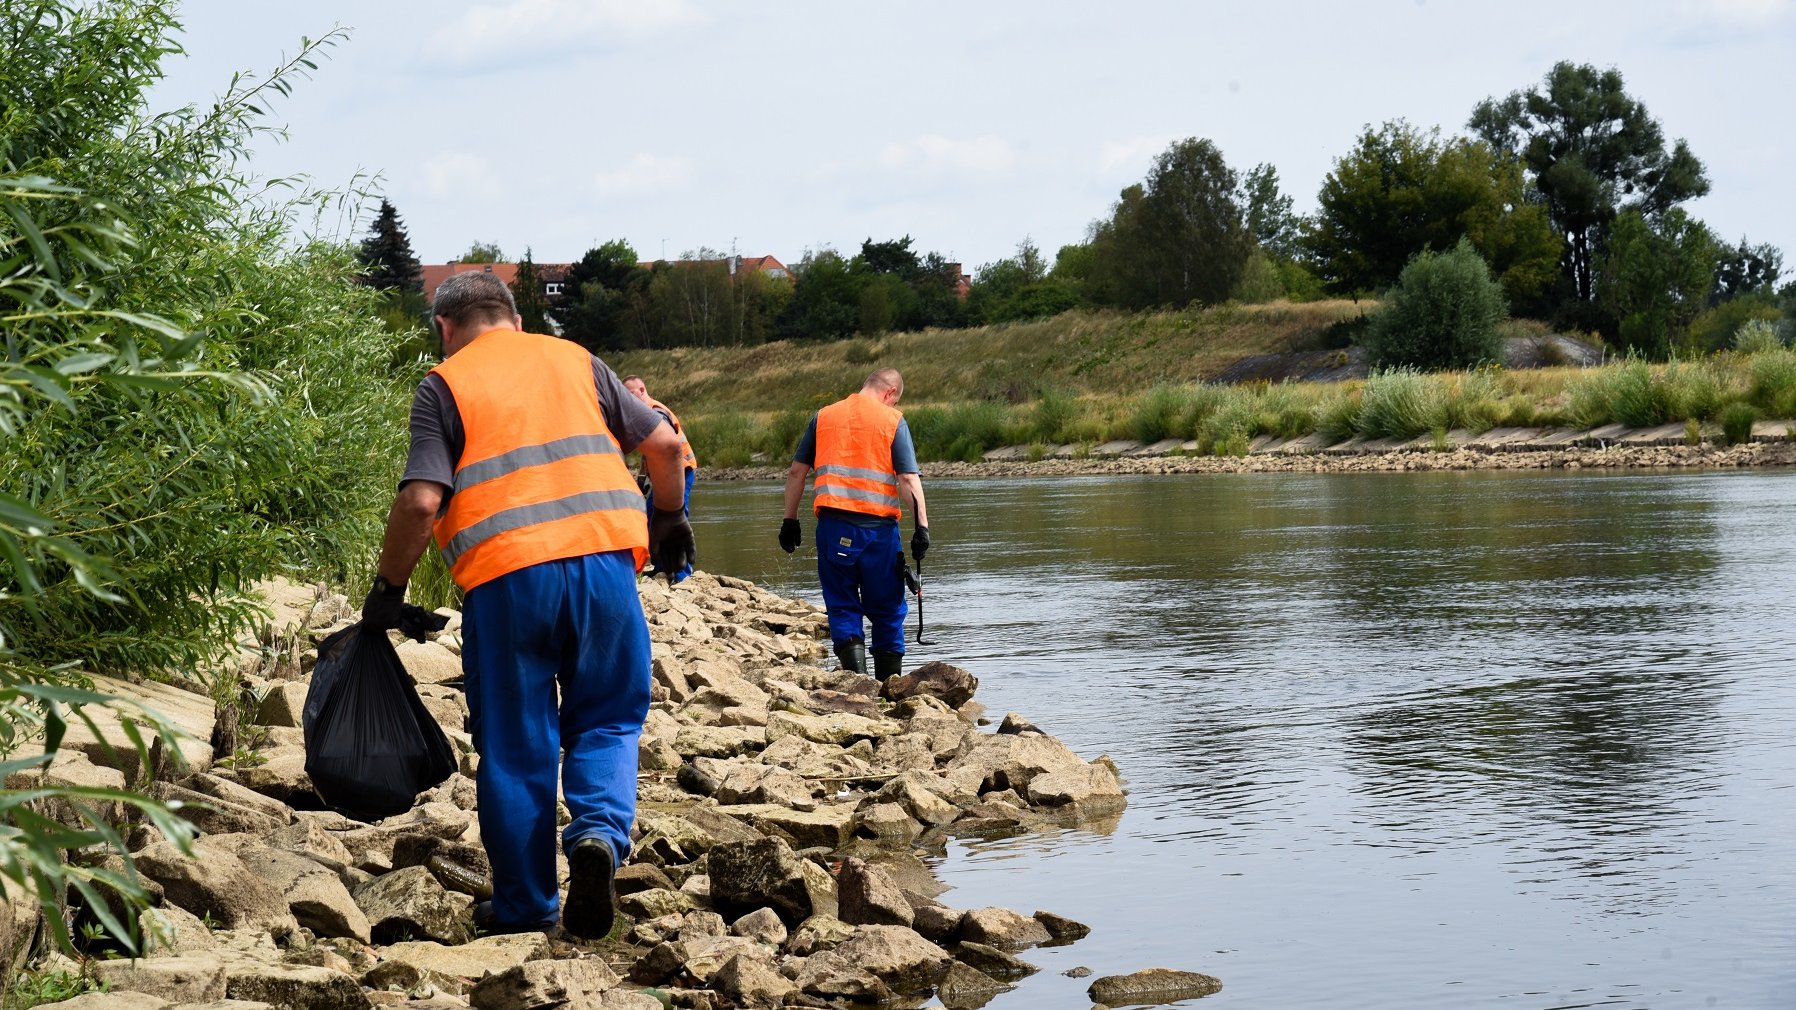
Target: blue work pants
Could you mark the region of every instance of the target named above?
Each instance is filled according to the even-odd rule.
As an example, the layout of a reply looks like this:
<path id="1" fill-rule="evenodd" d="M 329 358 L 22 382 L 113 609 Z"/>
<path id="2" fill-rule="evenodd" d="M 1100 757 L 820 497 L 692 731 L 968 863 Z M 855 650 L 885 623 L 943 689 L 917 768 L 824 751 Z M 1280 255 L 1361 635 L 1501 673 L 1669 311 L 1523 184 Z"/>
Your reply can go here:
<path id="1" fill-rule="evenodd" d="M 530 926 L 554 924 L 560 910 L 555 853 L 557 780 L 572 818 L 561 835 L 565 850 L 587 836 L 606 839 L 622 866 L 635 813 L 638 742 L 650 695 L 650 640 L 638 593 L 633 552 L 622 550 L 539 563 L 482 584 L 468 594 L 464 615 L 464 678 L 474 744 L 480 758 L 476 779 L 481 833 L 492 867 L 494 919 L 504 925 Z"/>
<path id="2" fill-rule="evenodd" d="M 902 542 L 896 522 L 867 528 L 832 516 L 818 516 L 816 531 L 819 577 L 828 615 L 832 641 L 838 645 L 857 638 L 864 640 L 863 620 L 871 623 L 870 651 L 904 654 L 904 623 L 908 610 L 902 574 Z"/>

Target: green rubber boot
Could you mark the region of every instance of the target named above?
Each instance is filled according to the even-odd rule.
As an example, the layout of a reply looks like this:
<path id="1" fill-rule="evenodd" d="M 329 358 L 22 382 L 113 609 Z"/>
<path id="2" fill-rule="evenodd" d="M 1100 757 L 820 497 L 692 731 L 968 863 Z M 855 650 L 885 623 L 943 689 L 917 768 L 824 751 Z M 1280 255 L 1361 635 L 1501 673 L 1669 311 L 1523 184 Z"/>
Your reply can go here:
<path id="1" fill-rule="evenodd" d="M 901 672 L 903 655 L 899 653 L 876 651 L 872 653 L 874 666 L 874 677 L 882 683 L 892 677 L 898 676 Z"/>

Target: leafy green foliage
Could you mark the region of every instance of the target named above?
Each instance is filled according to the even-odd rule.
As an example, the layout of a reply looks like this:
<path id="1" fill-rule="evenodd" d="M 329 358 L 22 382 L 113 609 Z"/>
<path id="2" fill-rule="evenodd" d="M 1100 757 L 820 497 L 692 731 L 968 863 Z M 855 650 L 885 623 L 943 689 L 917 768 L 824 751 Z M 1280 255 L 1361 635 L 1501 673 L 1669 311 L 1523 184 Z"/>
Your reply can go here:
<path id="1" fill-rule="evenodd" d="M 1436 131 L 1421 131 L 1400 119 L 1363 132 L 1352 152 L 1337 161 L 1319 193 L 1319 211 L 1305 242 L 1329 291 L 1356 296 L 1381 291 L 1391 285 L 1411 259 L 1425 250 L 1446 250 L 1467 238 L 1486 260 L 1512 299 L 1534 299 L 1554 280 L 1560 247 L 1542 208 L 1528 199 L 1519 165 L 1480 142 L 1458 139 L 1443 142 Z"/>
<path id="2" fill-rule="evenodd" d="M 1231 296 L 1254 244 L 1241 208 L 1237 177 L 1212 141 L 1190 138 L 1176 142 L 1158 156 L 1144 183 L 1125 188 L 1109 217 L 1092 226 L 1092 300 L 1137 309 L 1158 306 L 1219 303 Z"/>
<path id="3" fill-rule="evenodd" d="M 1503 293 L 1468 240 L 1463 240 L 1446 253 L 1422 252 L 1407 265 L 1370 323 L 1365 342 L 1376 366 L 1406 365 L 1424 369 L 1469 367 L 1499 359 L 1503 343 L 1497 327 L 1507 314 Z"/>
<path id="4" fill-rule="evenodd" d="M 524 331 L 532 333 L 549 333 L 550 329 L 547 318 L 547 301 L 541 273 L 534 262 L 531 249 L 527 248 L 526 253 L 517 266 L 517 272 L 509 286 Z"/>
<path id="5" fill-rule="evenodd" d="M 11 966 L 0 968 L 0 1010 L 28 1010 L 41 1005 L 61 1002 L 87 993 L 105 991 L 105 986 L 87 974 L 76 974 L 63 971 L 21 972 L 9 979 L 4 974 Z"/>
<path id="6" fill-rule="evenodd" d="M 469 248 L 456 262 L 464 264 L 481 264 L 506 262 L 506 257 L 500 246 L 495 242 L 477 240 L 472 242 Z"/>
<path id="7" fill-rule="evenodd" d="M 1554 65 L 1540 86 L 1477 105 L 1467 125 L 1497 151 L 1515 154 L 1527 168 L 1557 230 L 1566 243 L 1562 270 L 1575 299 L 1588 302 L 1597 296 L 1596 276 L 1611 222 L 1629 209 L 1648 216 L 1661 214 L 1686 201 L 1706 194 L 1710 186 L 1702 165 L 1681 139 L 1667 149 L 1661 128 L 1643 104 L 1626 93 L 1620 71 L 1563 61 Z"/>
<path id="8" fill-rule="evenodd" d="M 53 759 L 69 721 L 121 703 L 80 686 L 83 669 L 177 676 L 214 668 L 257 606 L 245 594 L 251 582 L 290 564 L 341 577 L 372 562 L 380 514 L 402 455 L 406 390 L 416 372 L 394 367 L 390 339 L 375 313 L 383 295 L 353 282 L 363 268 L 349 248 L 296 242 L 289 218 L 320 209 L 333 198 L 308 193 L 289 205 L 272 205 L 241 162 L 270 98 L 284 96 L 338 35 L 302 43 L 297 55 L 265 79 L 240 76 L 213 106 L 152 113 L 143 98 L 173 46 L 171 2 L 23 0 L 0 9 L 0 221 L 0 338 L 0 435 L 0 749 L 0 777 L 23 776 L 0 794 L 0 884 L 35 896 L 65 944 L 68 928 L 54 910 L 71 887 L 110 935 L 129 946 L 144 890 L 133 874 L 62 863 L 63 851 L 96 847 L 125 851 L 117 829 L 96 811 L 122 803 L 184 845 L 190 829 L 137 792 L 32 786 L 33 775 Z M 142 711 L 124 711 L 124 730 L 144 769 L 157 739 L 173 754 L 172 730 Z M 98 899 L 102 888 L 125 897 L 120 910 Z"/>
<path id="9" fill-rule="evenodd" d="M 1720 418 L 1724 440 L 1732 446 L 1751 442 L 1753 425 L 1758 419 L 1758 411 L 1748 403 L 1734 403 L 1727 406 L 1721 413 Z"/>
<path id="10" fill-rule="evenodd" d="M 1704 307 L 1712 284 L 1716 256 L 1715 243 L 1707 227 L 1676 207 L 1649 220 L 1637 211 L 1628 211 L 1616 218 L 1598 281 L 1598 301 L 1616 321 L 1621 343 L 1631 351 L 1654 358 L 1664 358 Z"/>

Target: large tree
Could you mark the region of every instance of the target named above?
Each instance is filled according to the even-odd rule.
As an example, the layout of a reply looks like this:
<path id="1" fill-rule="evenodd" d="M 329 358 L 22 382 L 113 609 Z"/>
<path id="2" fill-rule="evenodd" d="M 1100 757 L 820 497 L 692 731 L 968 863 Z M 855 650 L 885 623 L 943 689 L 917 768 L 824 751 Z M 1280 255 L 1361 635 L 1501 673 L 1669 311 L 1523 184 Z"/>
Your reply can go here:
<path id="1" fill-rule="evenodd" d="M 1094 284 L 1106 297 L 1131 308 L 1218 302 L 1228 298 L 1241 274 L 1253 245 L 1240 205 L 1237 178 L 1213 142 L 1190 137 L 1174 143 L 1157 158 L 1144 184 L 1125 188 L 1108 219 L 1094 225 L 1091 238 L 1096 249 L 1098 274 Z"/>
<path id="2" fill-rule="evenodd" d="M 510 286 L 518 314 L 521 318 L 523 331 L 533 333 L 548 333 L 551 329 L 546 315 L 547 299 L 541 273 L 534 262 L 531 249 L 527 247 L 526 253 L 518 265 L 517 272 Z"/>
<path id="3" fill-rule="evenodd" d="M 1441 253 L 1466 238 L 1487 262 L 1511 300 L 1526 307 L 1552 281 L 1561 248 L 1542 207 L 1529 199 L 1520 168 L 1484 143 L 1463 138 L 1443 141 L 1437 130 L 1422 131 L 1401 119 L 1364 130 L 1352 151 L 1336 161 L 1319 194 L 1319 210 L 1305 241 L 1329 290 L 1354 296 L 1388 289 L 1413 257 L 1429 249 Z"/>
<path id="4" fill-rule="evenodd" d="M 456 261 L 463 264 L 499 263 L 505 261 L 505 255 L 497 243 L 480 240 L 472 242 L 469 249 Z"/>
<path id="5" fill-rule="evenodd" d="M 1256 244 L 1275 260 L 1287 261 L 1296 258 L 1302 226 L 1302 219 L 1293 212 L 1293 199 L 1281 190 L 1276 167 L 1268 163 L 1263 163 L 1245 173 L 1242 187 L 1246 224 Z"/>
<path id="6" fill-rule="evenodd" d="M 1616 320 L 1619 338 L 1631 351 L 1660 359 L 1669 353 L 1705 306 L 1713 283 L 1718 246 L 1706 226 L 1677 207 L 1650 218 L 1633 209 L 1615 218 L 1602 262 L 1597 271 L 1597 296 L 1603 308 Z"/>
<path id="7" fill-rule="evenodd" d="M 636 338 L 648 336 L 641 326 L 630 326 L 633 301 L 646 301 L 650 272 L 640 266 L 636 251 L 625 240 L 612 240 L 587 251 L 569 270 L 564 283 L 564 299 L 550 311 L 562 328 L 562 335 L 594 351 L 619 349 L 629 346 L 641 346 Z"/>
<path id="8" fill-rule="evenodd" d="M 1597 269 L 1611 225 L 1621 213 L 1632 210 L 1650 218 L 1709 191 L 1702 164 L 1680 138 L 1668 148 L 1660 126 L 1641 102 L 1626 93 L 1620 71 L 1562 61 L 1549 71 L 1541 85 L 1478 104 L 1468 126 L 1498 150 L 1515 155 L 1525 165 L 1565 243 L 1561 269 L 1573 295 L 1584 302 L 1597 298 Z"/>
<path id="9" fill-rule="evenodd" d="M 418 292 L 422 290 L 422 268 L 396 209 L 383 197 L 379 212 L 359 250 L 359 258 L 364 267 L 361 283 L 380 290 L 396 290 L 404 292 Z"/>

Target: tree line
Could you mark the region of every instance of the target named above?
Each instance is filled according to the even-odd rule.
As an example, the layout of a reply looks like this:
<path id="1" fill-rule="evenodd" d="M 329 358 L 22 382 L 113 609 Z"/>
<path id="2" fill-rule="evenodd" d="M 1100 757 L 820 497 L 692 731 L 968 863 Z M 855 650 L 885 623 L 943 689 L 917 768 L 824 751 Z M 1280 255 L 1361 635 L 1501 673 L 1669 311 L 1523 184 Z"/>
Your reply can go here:
<path id="1" fill-rule="evenodd" d="M 1747 322 L 1796 328 L 1796 282 L 1782 286 L 1783 252 L 1769 243 L 1726 242 L 1683 207 L 1711 189 L 1705 166 L 1682 139 L 1671 140 L 1615 69 L 1561 61 L 1536 85 L 1479 102 L 1457 136 L 1397 119 L 1365 128 L 1320 183 L 1315 213 L 1301 216 L 1270 163 L 1238 173 L 1212 141 L 1193 137 L 1170 144 L 1077 243 L 1061 246 L 1051 261 L 1026 237 L 1010 257 L 981 265 L 965 285 L 957 263 L 914 248 L 911 237 L 866 242 L 851 256 L 827 248 L 807 252 L 788 278 L 730 275 L 725 257 L 711 249 L 688 252 L 679 263 L 644 264 L 621 239 L 590 250 L 572 267 L 559 298 L 532 297 L 532 309 L 570 338 L 597 350 L 763 342 L 772 339 L 835 339 L 930 327 L 953 328 L 1046 317 L 1076 308 L 1138 310 L 1318 297 L 1385 298 L 1419 258 L 1458 257 L 1455 267 L 1434 274 L 1479 290 L 1441 293 L 1440 304 L 1478 300 L 1495 319 L 1510 311 L 1604 338 L 1617 347 L 1649 357 L 1722 349 Z M 364 248 L 371 284 L 390 287 L 406 261 L 393 259 L 395 224 L 384 211 Z M 1455 360 L 1489 350 L 1485 340 L 1446 356 Z M 498 253 L 477 243 L 470 256 Z M 1422 346 L 1448 341 L 1422 334 Z"/>

